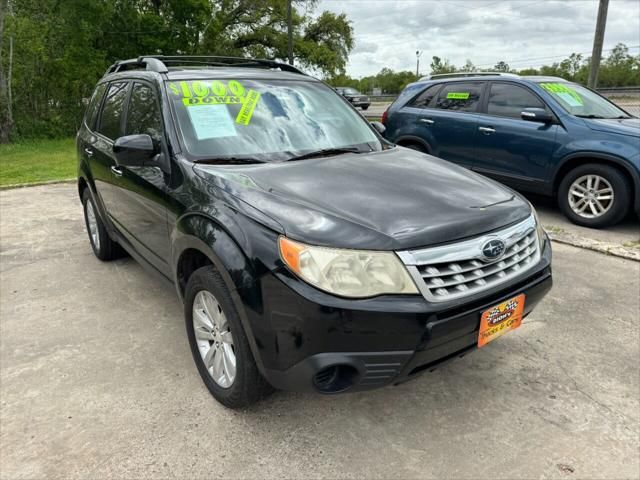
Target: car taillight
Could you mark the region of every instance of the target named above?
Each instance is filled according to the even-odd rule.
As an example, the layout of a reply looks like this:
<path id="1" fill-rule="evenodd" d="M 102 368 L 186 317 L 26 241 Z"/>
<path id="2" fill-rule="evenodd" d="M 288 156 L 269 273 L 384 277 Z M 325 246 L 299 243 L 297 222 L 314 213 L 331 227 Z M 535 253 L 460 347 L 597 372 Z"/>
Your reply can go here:
<path id="1" fill-rule="evenodd" d="M 381 122 L 382 124 L 386 125 L 386 124 L 388 117 L 388 110 L 385 110 L 383 114 L 382 113 Z"/>

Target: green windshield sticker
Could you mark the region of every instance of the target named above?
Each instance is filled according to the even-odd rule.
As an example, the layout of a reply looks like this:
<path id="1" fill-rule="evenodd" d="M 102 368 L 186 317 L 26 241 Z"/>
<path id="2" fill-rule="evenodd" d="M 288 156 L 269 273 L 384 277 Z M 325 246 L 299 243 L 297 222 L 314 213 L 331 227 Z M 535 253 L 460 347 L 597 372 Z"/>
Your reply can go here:
<path id="1" fill-rule="evenodd" d="M 242 106 L 235 120 L 240 125 L 249 125 L 251 119 L 260 97 L 260 93 L 253 90 L 246 91 L 244 86 L 236 80 L 232 80 L 227 83 L 217 80 L 211 81 L 196 81 L 190 82 L 186 81 L 174 82 L 169 83 L 169 88 L 173 95 L 180 98 L 184 106 L 189 107 L 211 105 L 225 105 L 238 104 Z"/>
<path id="2" fill-rule="evenodd" d="M 542 88 L 555 95 L 564 101 L 570 106 L 575 107 L 584 105 L 583 101 L 581 97 L 576 91 L 565 84 L 561 83 L 541 83 L 540 85 Z"/>
<path id="3" fill-rule="evenodd" d="M 247 95 L 244 103 L 237 115 L 236 119 L 236 123 L 243 125 L 248 125 L 258 102 L 260 97 L 260 93 L 254 90 L 250 90 Z"/>
<path id="4" fill-rule="evenodd" d="M 464 100 L 468 100 L 471 93 L 467 92 L 451 92 L 447 94 L 447 99 Z"/>

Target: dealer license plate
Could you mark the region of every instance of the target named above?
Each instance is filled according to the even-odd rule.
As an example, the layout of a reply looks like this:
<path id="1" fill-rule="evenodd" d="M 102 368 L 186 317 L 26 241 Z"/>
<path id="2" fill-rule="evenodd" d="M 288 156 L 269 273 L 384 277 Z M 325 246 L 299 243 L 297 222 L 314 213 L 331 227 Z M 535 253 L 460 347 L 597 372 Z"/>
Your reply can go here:
<path id="1" fill-rule="evenodd" d="M 520 294 L 493 307 L 483 312 L 481 319 L 478 340 L 478 347 L 482 347 L 491 341 L 520 326 L 521 324 L 524 311 L 525 298 L 525 294 Z"/>

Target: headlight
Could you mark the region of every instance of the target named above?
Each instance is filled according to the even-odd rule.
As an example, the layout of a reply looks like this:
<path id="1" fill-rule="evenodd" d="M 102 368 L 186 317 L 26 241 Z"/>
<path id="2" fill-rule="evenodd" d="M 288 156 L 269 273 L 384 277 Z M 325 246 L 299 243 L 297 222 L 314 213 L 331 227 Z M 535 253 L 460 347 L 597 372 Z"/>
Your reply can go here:
<path id="1" fill-rule="evenodd" d="M 329 248 L 305 245 L 282 236 L 278 239 L 281 258 L 288 267 L 303 280 L 320 289 L 339 296 L 361 298 L 384 294 L 417 294 L 418 290 L 401 261 L 393 252 L 366 251 Z"/>
<path id="2" fill-rule="evenodd" d="M 530 204 L 536 224 L 536 228 L 539 244 L 539 248 L 541 253 L 542 251 L 544 246 L 545 236 L 546 234 L 544 229 L 540 221 L 536 211 L 532 204 Z"/>

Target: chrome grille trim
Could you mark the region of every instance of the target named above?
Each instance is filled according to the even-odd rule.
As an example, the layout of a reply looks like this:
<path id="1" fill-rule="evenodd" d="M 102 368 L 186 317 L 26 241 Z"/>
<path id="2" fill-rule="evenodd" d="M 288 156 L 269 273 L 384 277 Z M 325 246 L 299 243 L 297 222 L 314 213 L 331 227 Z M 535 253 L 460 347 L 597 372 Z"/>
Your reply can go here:
<path id="1" fill-rule="evenodd" d="M 525 272 L 540 261 L 540 250 L 535 217 L 532 215 L 524 221 L 502 230 L 470 239 L 445 245 L 415 250 L 397 252 L 422 294 L 428 301 L 435 302 L 447 301 L 475 294 L 497 286 Z M 505 244 L 505 250 L 503 255 L 492 261 L 486 260 L 482 254 L 482 248 L 489 240 L 501 239 Z"/>

